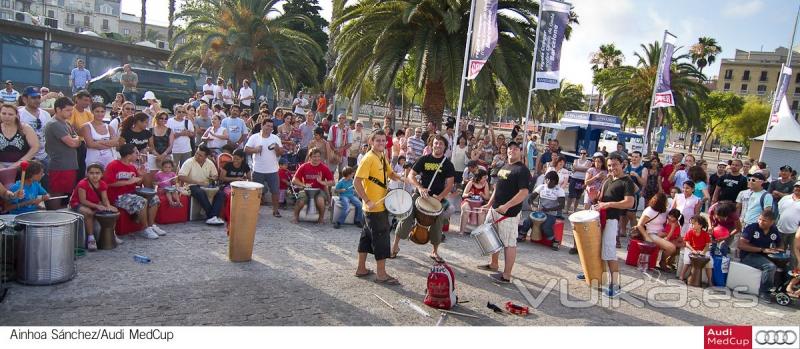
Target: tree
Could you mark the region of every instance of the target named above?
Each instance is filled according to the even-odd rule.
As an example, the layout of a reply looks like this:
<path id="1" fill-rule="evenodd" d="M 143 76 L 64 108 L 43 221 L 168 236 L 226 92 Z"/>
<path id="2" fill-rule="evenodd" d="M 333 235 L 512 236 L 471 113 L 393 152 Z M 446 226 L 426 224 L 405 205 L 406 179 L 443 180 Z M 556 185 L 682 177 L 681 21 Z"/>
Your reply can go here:
<path id="1" fill-rule="evenodd" d="M 548 90 L 537 90 L 535 100 L 543 112 L 544 116 L 543 122 L 557 122 L 560 117 L 565 111 L 574 110 L 583 110 L 586 108 L 585 97 L 583 93 L 583 86 L 570 83 L 562 79 L 558 89 Z"/>
<path id="2" fill-rule="evenodd" d="M 317 76 L 316 61 L 322 54 L 320 47 L 307 35 L 289 28 L 288 25 L 298 21 L 310 21 L 303 15 L 280 15 L 275 5 L 281 0 L 219 0 L 206 2 L 207 7 L 191 7 L 182 9 L 177 18 L 186 20 L 186 27 L 176 32 L 175 37 L 186 36 L 186 42 L 175 47 L 170 58 L 170 63 L 182 67 L 184 71 L 198 71 L 202 68 L 218 72 L 222 76 L 232 76 L 238 82 L 245 78 L 250 78 L 270 84 L 276 89 L 283 88 L 290 88 L 294 82 L 306 79 L 310 80 Z"/>
<path id="3" fill-rule="evenodd" d="M 720 126 L 728 122 L 732 118 L 741 113 L 745 102 L 744 98 L 732 93 L 726 92 L 714 91 L 709 94 L 707 98 L 700 101 L 700 116 L 706 130 L 703 145 L 709 145 L 709 141 Z M 706 148 L 705 146 L 701 150 L 701 158 L 704 153 Z"/>
<path id="4" fill-rule="evenodd" d="M 693 63 L 694 63 L 698 66 L 700 73 L 707 66 L 714 63 L 718 54 L 722 52 L 722 48 L 717 43 L 715 39 L 708 37 L 699 37 L 697 43 L 691 46 L 690 51 L 690 55 Z"/>
<path id="5" fill-rule="evenodd" d="M 329 24 L 320 14 L 321 8 L 318 4 L 318 0 L 287 0 L 283 5 L 284 15 L 304 15 L 309 18 L 310 22 L 302 21 L 293 22 L 287 26 L 290 29 L 307 34 L 320 48 L 327 48 L 328 44 L 328 35 L 325 31 Z M 317 67 L 318 75 L 312 80 L 297 81 L 304 86 L 319 86 L 324 80 L 326 71 L 326 67 L 324 57 L 319 57 L 315 63 Z"/>
<path id="6" fill-rule="evenodd" d="M 418 79 L 416 83 L 424 92 L 422 109 L 428 121 L 440 124 L 445 106 L 457 96 L 463 61 L 463 53 L 466 41 L 470 4 L 470 0 L 364 0 L 344 8 L 342 15 L 333 21 L 332 28 L 341 27 L 341 32 L 335 37 L 334 46 L 339 55 L 333 68 L 332 75 L 339 93 L 353 93 L 364 80 L 374 78 L 378 91 L 388 91 L 407 59 L 416 63 L 413 68 Z M 531 56 L 534 46 L 538 4 L 531 1 L 517 0 L 498 0 L 498 44 L 476 80 L 471 85 L 482 85 L 494 87 L 497 80 L 509 90 L 515 105 L 524 107 L 530 74 Z M 578 22 L 573 14 L 572 23 Z"/>
<path id="7" fill-rule="evenodd" d="M 760 99 L 755 97 L 748 97 L 740 113 L 732 117 L 728 121 L 724 123 L 724 128 L 719 132 L 723 139 L 731 143 L 738 144 L 749 144 L 750 139 L 758 136 L 764 133 L 765 126 L 770 116 L 771 106 Z"/>
<path id="8" fill-rule="evenodd" d="M 173 46 L 172 43 L 173 42 L 174 26 L 176 6 L 176 0 L 169 0 L 168 7 L 168 22 L 169 20 L 168 28 L 167 41 L 172 49 Z"/>
<path id="9" fill-rule="evenodd" d="M 606 69 L 611 68 L 619 67 L 624 60 L 624 54 L 612 44 L 605 44 L 600 46 L 598 51 L 593 53 L 590 58 L 591 68 L 596 78 L 598 73 Z M 598 89 L 598 96 L 597 111 L 600 112 L 603 103 L 603 93 L 602 89 Z"/>
<path id="10" fill-rule="evenodd" d="M 146 39 L 146 0 L 141 0 L 141 7 L 140 28 L 140 41 L 145 41 Z"/>

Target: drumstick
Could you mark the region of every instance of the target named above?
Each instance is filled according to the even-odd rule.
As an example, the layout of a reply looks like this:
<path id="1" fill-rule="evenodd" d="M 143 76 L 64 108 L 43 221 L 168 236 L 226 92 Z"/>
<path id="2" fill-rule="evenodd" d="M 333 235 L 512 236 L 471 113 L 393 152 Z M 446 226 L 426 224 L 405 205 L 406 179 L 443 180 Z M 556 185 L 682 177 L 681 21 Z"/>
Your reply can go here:
<path id="1" fill-rule="evenodd" d="M 18 192 L 22 192 L 24 188 L 27 168 L 29 167 L 29 162 L 27 161 L 22 161 L 20 164 L 21 171 L 21 175 L 20 186 L 18 190 Z"/>
<path id="2" fill-rule="evenodd" d="M 376 294 L 373 295 L 376 297 L 388 306 L 393 310 L 395 310 L 397 309 L 388 302 L 378 295 Z"/>
<path id="3" fill-rule="evenodd" d="M 68 198 L 68 196 L 66 195 L 62 196 L 58 196 L 49 198 L 49 200 L 53 200 L 62 199 Z"/>

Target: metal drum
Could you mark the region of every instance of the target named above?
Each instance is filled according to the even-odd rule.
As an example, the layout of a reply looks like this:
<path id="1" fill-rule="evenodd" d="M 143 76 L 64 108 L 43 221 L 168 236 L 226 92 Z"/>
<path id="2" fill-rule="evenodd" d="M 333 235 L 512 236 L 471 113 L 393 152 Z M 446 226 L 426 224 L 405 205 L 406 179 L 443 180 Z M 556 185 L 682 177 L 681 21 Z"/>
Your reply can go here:
<path id="1" fill-rule="evenodd" d="M 471 236 L 473 237 L 476 244 L 484 257 L 498 252 L 504 248 L 504 246 L 497 233 L 497 232 L 492 223 L 487 223 L 478 227 L 472 231 Z"/>
<path id="2" fill-rule="evenodd" d="M 75 260 L 75 222 L 79 219 L 76 215 L 60 211 L 39 211 L 18 215 L 15 220 L 19 233 L 16 256 L 17 260 L 16 266 L 17 278 L 20 283 L 35 285 L 49 285 L 64 282 L 72 279 L 77 272 Z"/>
<path id="3" fill-rule="evenodd" d="M 103 211 L 97 211 L 94 216 L 100 227 L 97 242 L 97 247 L 102 250 L 108 250 L 116 248 L 117 244 L 114 232 L 116 223 L 119 216 L 119 212 Z"/>
<path id="4" fill-rule="evenodd" d="M 483 206 L 483 198 L 479 195 L 472 195 L 465 199 L 469 207 L 468 224 L 473 225 L 478 225 L 479 223 L 478 219 L 478 215 L 481 211 L 481 207 Z"/>
<path id="5" fill-rule="evenodd" d="M 140 196 L 146 199 L 148 203 L 156 194 L 156 190 L 152 188 L 144 187 L 140 187 L 135 189 L 135 194 Z"/>
<path id="6" fill-rule="evenodd" d="M 75 228 L 75 247 L 77 251 L 79 257 L 83 256 L 87 247 L 87 239 L 85 227 L 85 219 L 83 215 L 70 209 L 66 208 L 57 211 L 76 216 L 78 219 L 74 222 Z"/>
<path id="7" fill-rule="evenodd" d="M 413 204 L 412 195 L 403 189 L 394 189 L 389 191 L 385 198 L 384 203 L 386 210 L 393 215 L 399 220 L 402 220 L 411 214 Z"/>
<path id="8" fill-rule="evenodd" d="M 255 232 L 258 221 L 258 214 L 253 214 L 258 212 L 261 200 L 262 191 L 264 186 L 260 183 L 243 181 L 235 181 L 231 183 L 231 197 L 229 235 L 229 246 L 228 251 L 229 259 L 233 262 L 243 262 L 251 260 L 254 241 Z"/>
<path id="9" fill-rule="evenodd" d="M 545 222 L 546 218 L 546 214 L 540 211 L 536 211 L 531 213 L 529 217 L 532 221 L 531 230 L 531 241 L 538 241 L 542 239 L 542 230 L 541 225 Z"/>
<path id="10" fill-rule="evenodd" d="M 8 281 L 12 281 L 15 279 L 16 247 L 17 237 L 18 233 L 13 228 L 13 222 L 15 215 L 5 215 L 0 217 L 0 285 Z"/>

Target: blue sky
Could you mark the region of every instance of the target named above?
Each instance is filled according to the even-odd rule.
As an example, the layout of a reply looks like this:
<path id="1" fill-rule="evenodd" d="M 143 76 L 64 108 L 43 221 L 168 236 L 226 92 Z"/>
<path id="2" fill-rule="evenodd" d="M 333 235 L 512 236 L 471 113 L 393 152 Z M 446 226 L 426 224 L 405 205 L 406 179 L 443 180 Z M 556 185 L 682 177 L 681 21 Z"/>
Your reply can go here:
<path id="1" fill-rule="evenodd" d="M 606 0 L 572 0 L 581 24 L 574 29 L 571 40 L 564 43 L 562 55 L 562 77 L 571 82 L 583 84 L 586 92 L 590 92 L 592 75 L 588 62 L 589 56 L 603 43 L 614 43 L 626 55 L 626 63 L 635 64 L 634 52 L 639 49 L 639 44 L 661 40 L 664 28 L 678 36 L 677 46 L 685 46 L 683 52 L 701 36 L 715 37 L 724 50 L 717 60 L 724 58 L 732 58 L 736 49 L 772 51 L 779 46 L 789 46 L 794 19 L 800 0 Z M 148 22 L 163 24 L 167 22 L 167 0 L 148 0 Z M 122 0 L 123 12 L 138 14 L 141 4 L 140 0 Z M 320 0 L 324 17 L 330 19 L 330 0 Z M 716 76 L 719 72 L 719 62 L 703 70 L 709 76 Z"/>

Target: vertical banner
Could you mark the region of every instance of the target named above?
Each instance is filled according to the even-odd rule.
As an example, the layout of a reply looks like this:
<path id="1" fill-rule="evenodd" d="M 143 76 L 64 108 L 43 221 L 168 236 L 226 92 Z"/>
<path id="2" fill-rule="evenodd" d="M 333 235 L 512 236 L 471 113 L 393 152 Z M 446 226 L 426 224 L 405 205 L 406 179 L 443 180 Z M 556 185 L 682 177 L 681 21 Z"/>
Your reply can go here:
<path id="1" fill-rule="evenodd" d="M 471 45 L 469 53 L 468 70 L 466 79 L 471 80 L 475 78 L 487 61 L 497 44 L 498 38 L 497 10 L 498 0 L 472 0 L 476 1 L 471 40 Z"/>
<path id="2" fill-rule="evenodd" d="M 666 34 L 662 50 L 662 54 L 659 63 L 656 79 L 656 89 L 655 96 L 653 100 L 652 108 L 669 107 L 674 106 L 674 101 L 673 94 L 671 90 L 671 77 L 670 68 L 675 46 L 673 41 L 674 37 Z"/>
<path id="3" fill-rule="evenodd" d="M 534 90 L 548 90 L 559 88 L 560 74 L 560 61 L 561 49 L 566 29 L 569 19 L 571 4 L 549 0 L 542 0 L 540 5 L 541 7 L 541 15 L 539 19 L 539 39 L 536 43 L 535 72 L 535 79 Z"/>
<path id="4" fill-rule="evenodd" d="M 666 126 L 661 126 L 656 129 L 656 136 L 658 140 L 658 142 L 656 148 L 656 152 L 661 153 L 663 153 L 665 148 L 669 132 L 669 128 Z"/>
<path id="5" fill-rule="evenodd" d="M 770 117 L 769 126 L 767 127 L 771 127 L 778 122 L 782 103 L 789 105 L 788 104 L 785 99 L 786 92 L 789 84 L 792 73 L 792 68 L 782 65 L 781 73 L 779 79 L 775 96 L 772 105 Z M 789 111 L 786 107 L 784 112 Z"/>

